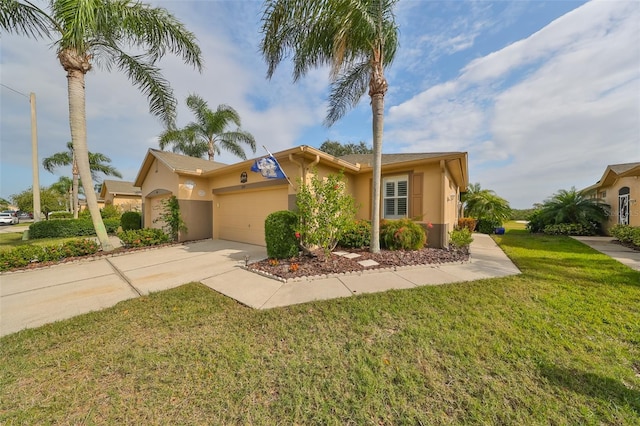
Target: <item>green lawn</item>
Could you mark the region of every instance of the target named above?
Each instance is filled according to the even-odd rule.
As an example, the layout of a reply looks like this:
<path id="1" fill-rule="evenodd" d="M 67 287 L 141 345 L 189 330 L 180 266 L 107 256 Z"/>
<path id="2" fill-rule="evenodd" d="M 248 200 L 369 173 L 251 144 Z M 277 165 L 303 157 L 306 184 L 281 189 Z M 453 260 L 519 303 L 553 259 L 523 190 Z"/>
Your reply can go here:
<path id="1" fill-rule="evenodd" d="M 264 311 L 249 309 L 196 283 L 119 304 L 112 308 L 0 339 L 0 424 L 357 424 L 514 424 L 637 425 L 640 418 L 640 274 L 568 237 L 533 236 L 512 227 L 496 240 L 524 273 L 520 276 L 375 294 Z"/>

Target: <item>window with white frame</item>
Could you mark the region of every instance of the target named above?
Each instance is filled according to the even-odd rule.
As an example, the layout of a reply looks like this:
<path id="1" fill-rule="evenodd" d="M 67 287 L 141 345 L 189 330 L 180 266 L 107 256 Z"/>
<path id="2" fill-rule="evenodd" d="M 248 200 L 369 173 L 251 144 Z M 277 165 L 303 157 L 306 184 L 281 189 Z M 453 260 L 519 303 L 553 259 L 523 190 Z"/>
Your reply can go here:
<path id="1" fill-rule="evenodd" d="M 395 219 L 408 217 L 408 178 L 407 174 L 402 176 L 396 176 L 383 179 L 383 217 L 386 219 Z"/>

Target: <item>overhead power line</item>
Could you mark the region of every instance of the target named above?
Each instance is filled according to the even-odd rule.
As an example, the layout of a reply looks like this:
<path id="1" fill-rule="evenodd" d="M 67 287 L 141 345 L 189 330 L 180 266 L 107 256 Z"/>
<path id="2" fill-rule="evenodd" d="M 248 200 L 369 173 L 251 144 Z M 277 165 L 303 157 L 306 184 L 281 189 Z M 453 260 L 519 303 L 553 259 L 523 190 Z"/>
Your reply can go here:
<path id="1" fill-rule="evenodd" d="M 29 95 L 27 95 L 6 85 L 1 83 L 0 82 L 0 86 L 4 87 L 27 98 L 29 98 Z"/>

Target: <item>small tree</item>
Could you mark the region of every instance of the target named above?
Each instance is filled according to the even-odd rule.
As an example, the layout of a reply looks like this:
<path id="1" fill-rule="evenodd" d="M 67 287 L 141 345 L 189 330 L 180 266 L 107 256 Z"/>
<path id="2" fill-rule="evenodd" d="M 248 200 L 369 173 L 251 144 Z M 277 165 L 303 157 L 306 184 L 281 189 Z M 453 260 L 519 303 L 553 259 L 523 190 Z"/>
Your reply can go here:
<path id="1" fill-rule="evenodd" d="M 319 178 L 316 171 L 307 184 L 301 181 L 296 203 L 300 220 L 297 228 L 302 246 L 308 249 L 317 246 L 321 247 L 327 256 L 333 250 L 345 231 L 355 219 L 356 209 L 354 198 L 345 193 L 346 183 L 342 172 L 336 175 L 329 175 L 326 179 Z"/>
<path id="2" fill-rule="evenodd" d="M 163 228 L 170 236 L 173 241 L 178 241 L 179 233 L 187 231 L 187 227 L 181 216 L 179 203 L 176 196 L 172 196 L 164 200 L 162 200 L 163 210 L 158 218 L 153 221 L 155 222 L 163 222 Z"/>
<path id="3" fill-rule="evenodd" d="M 65 210 L 66 206 L 66 198 L 56 190 L 51 188 L 41 187 L 40 192 L 41 208 L 45 215 L 46 220 L 49 220 L 49 212 L 56 211 Z M 26 190 L 11 196 L 13 203 L 17 206 L 19 210 L 26 211 L 31 211 L 33 207 L 33 192 L 31 187 Z"/>

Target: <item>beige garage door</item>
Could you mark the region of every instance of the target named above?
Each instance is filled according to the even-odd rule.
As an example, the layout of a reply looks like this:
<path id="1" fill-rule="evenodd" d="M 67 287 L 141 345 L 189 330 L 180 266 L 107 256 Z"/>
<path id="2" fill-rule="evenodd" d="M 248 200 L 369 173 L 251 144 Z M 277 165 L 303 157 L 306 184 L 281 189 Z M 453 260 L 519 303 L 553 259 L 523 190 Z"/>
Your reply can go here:
<path id="1" fill-rule="evenodd" d="M 218 238 L 223 239 L 265 246 L 264 231 L 264 222 L 267 216 L 274 211 L 287 210 L 288 203 L 287 201 L 288 191 L 286 186 L 273 189 L 264 189 L 258 191 L 219 195 L 214 206 L 214 226 L 218 232 Z"/>

